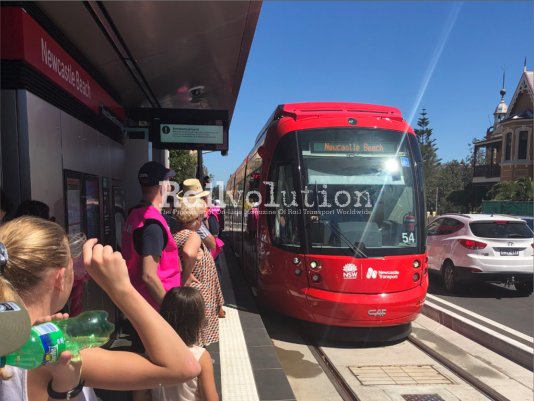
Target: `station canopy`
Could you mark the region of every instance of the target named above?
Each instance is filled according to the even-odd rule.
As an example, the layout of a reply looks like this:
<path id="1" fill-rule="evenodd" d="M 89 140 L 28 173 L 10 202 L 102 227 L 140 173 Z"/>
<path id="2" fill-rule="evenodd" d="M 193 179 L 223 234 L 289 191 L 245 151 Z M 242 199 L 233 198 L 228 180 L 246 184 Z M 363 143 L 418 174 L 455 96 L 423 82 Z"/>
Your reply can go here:
<path id="1" fill-rule="evenodd" d="M 110 94 L 126 109 L 146 108 L 226 110 L 231 121 L 261 6 L 261 1 L 124 1 L 48 2 L 32 3 L 72 44 L 86 60 Z"/>

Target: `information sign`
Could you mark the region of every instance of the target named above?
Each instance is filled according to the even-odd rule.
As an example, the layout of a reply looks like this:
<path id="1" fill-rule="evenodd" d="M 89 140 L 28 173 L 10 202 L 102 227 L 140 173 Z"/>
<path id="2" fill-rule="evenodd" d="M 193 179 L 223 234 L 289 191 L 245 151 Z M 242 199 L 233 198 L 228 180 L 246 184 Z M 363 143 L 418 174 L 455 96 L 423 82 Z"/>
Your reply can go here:
<path id="1" fill-rule="evenodd" d="M 160 124 L 160 139 L 162 144 L 169 143 L 184 143 L 207 144 L 222 145 L 224 142 L 224 131 L 223 126 L 213 125 L 196 125 L 174 124 Z"/>

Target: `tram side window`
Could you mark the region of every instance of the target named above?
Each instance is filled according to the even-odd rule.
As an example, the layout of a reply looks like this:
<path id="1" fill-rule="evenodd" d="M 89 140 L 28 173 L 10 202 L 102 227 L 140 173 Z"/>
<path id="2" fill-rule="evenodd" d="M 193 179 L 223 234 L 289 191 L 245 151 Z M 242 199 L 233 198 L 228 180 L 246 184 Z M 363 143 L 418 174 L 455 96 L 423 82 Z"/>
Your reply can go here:
<path id="1" fill-rule="evenodd" d="M 277 167 L 277 174 L 273 175 L 278 178 L 275 185 L 275 197 L 274 202 L 277 206 L 270 210 L 276 214 L 270 214 L 271 226 L 271 232 L 273 243 L 277 245 L 292 247 L 300 247 L 300 236 L 298 226 L 299 210 L 296 199 L 294 197 L 296 190 L 293 179 L 292 165 L 288 164 L 284 164 Z"/>

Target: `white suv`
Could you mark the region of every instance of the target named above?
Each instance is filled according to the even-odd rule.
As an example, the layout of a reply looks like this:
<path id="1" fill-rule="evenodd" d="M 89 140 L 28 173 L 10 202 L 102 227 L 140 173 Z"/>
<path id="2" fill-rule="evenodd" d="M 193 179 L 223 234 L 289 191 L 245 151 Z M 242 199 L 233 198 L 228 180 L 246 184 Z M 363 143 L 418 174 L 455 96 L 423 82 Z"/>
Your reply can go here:
<path id="1" fill-rule="evenodd" d="M 534 254 L 533 233 L 523 220 L 511 216 L 482 214 L 444 214 L 432 221 L 427 227 L 427 241 L 428 263 L 429 268 L 441 272 L 444 286 L 448 291 L 454 292 L 462 282 L 473 280 L 511 284 L 523 295 L 527 296 L 533 292 Z"/>

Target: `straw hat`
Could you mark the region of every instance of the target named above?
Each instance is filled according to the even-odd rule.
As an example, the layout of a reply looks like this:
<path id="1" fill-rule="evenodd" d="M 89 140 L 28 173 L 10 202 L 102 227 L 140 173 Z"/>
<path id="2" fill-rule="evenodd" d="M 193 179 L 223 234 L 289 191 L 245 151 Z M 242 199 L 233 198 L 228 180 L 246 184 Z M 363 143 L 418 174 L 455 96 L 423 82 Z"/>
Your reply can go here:
<path id="1" fill-rule="evenodd" d="M 181 192 L 180 190 L 177 195 L 178 199 L 191 198 L 202 198 L 207 196 L 211 193 L 209 191 L 203 190 L 201 183 L 198 179 L 186 179 L 183 183 Z"/>

